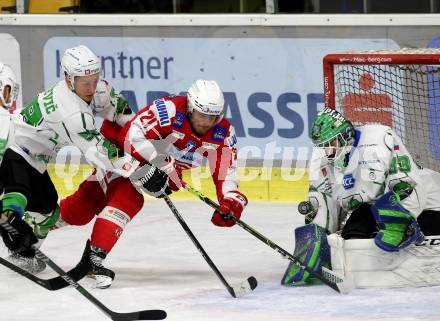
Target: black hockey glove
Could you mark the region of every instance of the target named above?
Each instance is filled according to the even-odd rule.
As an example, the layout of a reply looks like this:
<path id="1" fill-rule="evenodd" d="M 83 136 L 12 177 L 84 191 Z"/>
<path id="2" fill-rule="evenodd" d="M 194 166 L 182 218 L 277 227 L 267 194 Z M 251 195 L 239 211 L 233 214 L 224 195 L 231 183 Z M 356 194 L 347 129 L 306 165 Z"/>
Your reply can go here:
<path id="1" fill-rule="evenodd" d="M 19 253 L 25 255 L 23 256 L 32 257 L 35 255 L 35 251 L 30 247 L 39 241 L 33 232 L 32 228 L 26 223 L 16 211 L 10 210 L 3 210 L 0 215 L 0 233 L 7 248 L 11 251 L 15 253 Z M 8 224 L 13 227 L 15 231 L 9 228 Z"/>
<path id="2" fill-rule="evenodd" d="M 149 164 L 145 164 L 145 165 L 135 171 L 130 177 L 132 184 L 138 187 L 143 191 L 152 196 L 158 198 L 163 197 L 163 194 L 170 195 L 172 192 L 168 184 L 168 175 L 163 171 Z"/>

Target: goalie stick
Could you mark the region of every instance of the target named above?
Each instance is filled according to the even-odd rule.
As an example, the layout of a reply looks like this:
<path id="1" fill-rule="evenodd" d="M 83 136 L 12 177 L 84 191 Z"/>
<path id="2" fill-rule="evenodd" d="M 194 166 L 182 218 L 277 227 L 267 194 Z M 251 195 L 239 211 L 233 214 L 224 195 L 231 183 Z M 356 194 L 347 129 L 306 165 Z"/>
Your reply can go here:
<path id="1" fill-rule="evenodd" d="M 92 303 L 112 320 L 119 321 L 146 320 L 160 320 L 165 319 L 167 315 L 164 310 L 146 310 L 133 312 L 123 313 L 114 312 L 108 308 L 78 283 L 69 275 L 41 251 L 34 247 L 36 257 L 44 262 L 56 272 L 68 283 L 72 286 L 88 300 Z M 6 221 L 0 218 L 0 225 L 9 233 L 16 236 L 20 235 L 18 231 Z"/>
<path id="2" fill-rule="evenodd" d="M 42 279 L 17 266 L 5 259 L 0 257 L 0 263 L 15 272 L 25 277 L 31 281 L 47 289 L 47 290 L 54 291 L 70 286 L 70 284 L 64 280 L 61 276 L 59 276 L 49 279 Z M 73 280 L 78 281 L 85 277 L 90 269 L 90 266 L 86 257 L 86 249 L 80 261 L 74 268 L 67 272 L 67 273 Z M 86 247 L 87 249 L 89 242 L 88 240 Z"/>
<path id="3" fill-rule="evenodd" d="M 351 275 L 347 275 L 345 278 L 336 274 L 329 269 L 323 268 L 321 274 L 305 265 L 299 258 L 291 254 L 263 235 L 241 220 L 232 215 L 228 214 L 228 219 L 232 219 L 235 223 L 273 249 L 291 261 L 299 266 L 334 290 L 340 293 L 347 293 L 354 288 L 354 283 Z M 219 205 L 199 191 L 193 188 L 184 182 L 182 182 L 183 187 L 192 194 L 196 196 L 211 207 L 217 210 L 219 209 Z"/>
<path id="4" fill-rule="evenodd" d="M 232 297 L 237 298 L 241 297 L 249 293 L 254 290 L 257 286 L 257 280 L 252 276 L 238 285 L 233 287 L 229 285 L 229 284 L 205 251 L 180 214 L 168 195 L 164 194 L 164 199 L 170 209 L 182 227 L 196 247 L 205 260 L 220 280 Z"/>

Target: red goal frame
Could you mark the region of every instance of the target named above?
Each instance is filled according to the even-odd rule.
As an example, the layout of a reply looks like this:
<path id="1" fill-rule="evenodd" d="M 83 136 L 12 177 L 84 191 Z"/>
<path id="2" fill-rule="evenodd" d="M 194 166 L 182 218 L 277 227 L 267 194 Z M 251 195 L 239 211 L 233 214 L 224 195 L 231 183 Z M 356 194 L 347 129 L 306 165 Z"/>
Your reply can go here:
<path id="1" fill-rule="evenodd" d="M 334 66 L 337 65 L 440 65 L 440 54 L 436 54 L 428 53 L 424 54 L 416 53 L 412 54 L 412 53 L 399 54 L 393 53 L 344 53 L 340 54 L 328 54 L 323 59 L 324 102 L 326 107 L 335 109 L 335 94 L 334 71 Z"/>

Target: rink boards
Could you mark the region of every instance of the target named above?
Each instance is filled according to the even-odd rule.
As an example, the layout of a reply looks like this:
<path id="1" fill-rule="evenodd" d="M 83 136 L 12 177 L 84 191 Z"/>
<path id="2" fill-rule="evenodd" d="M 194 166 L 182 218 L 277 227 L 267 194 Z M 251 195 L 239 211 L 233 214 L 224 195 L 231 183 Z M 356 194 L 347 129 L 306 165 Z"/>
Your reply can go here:
<path id="1" fill-rule="evenodd" d="M 240 184 L 240 190 L 247 196 L 250 201 L 273 201 L 292 202 L 296 203 L 305 200 L 308 188 L 308 175 L 306 170 L 302 168 L 285 168 L 275 167 L 271 168 L 257 167 L 238 168 L 238 176 Z M 83 164 L 68 167 L 63 165 L 49 164 L 48 171 L 56 187 L 60 197 L 62 197 L 72 194 L 76 190 L 80 183 L 90 175 L 93 167 Z M 208 168 L 198 168 L 190 171 L 188 170 L 183 173 L 183 177 L 184 181 L 189 183 L 195 188 L 202 191 L 207 195 L 215 199 L 215 189 Z M 195 198 L 191 194 L 185 191 L 181 191 L 175 194 L 173 198 L 190 200 Z"/>

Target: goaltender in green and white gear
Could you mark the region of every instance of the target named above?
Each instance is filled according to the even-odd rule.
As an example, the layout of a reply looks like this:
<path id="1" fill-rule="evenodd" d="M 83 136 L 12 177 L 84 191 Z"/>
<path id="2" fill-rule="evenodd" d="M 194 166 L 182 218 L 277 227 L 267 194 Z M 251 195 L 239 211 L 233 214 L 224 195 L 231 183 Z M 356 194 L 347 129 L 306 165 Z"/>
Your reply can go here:
<path id="1" fill-rule="evenodd" d="M 65 78 L 51 88 L 41 93 L 22 110 L 20 117 L 13 117 L 11 123 L 14 127 L 14 137 L 8 143 L 0 169 L 0 180 L 5 188 L 4 204 L 6 210 L 15 211 L 21 215 L 27 212 L 27 218 L 42 241 L 53 223 L 62 225 L 62 222 L 57 221 L 58 197 L 56 190 L 47 172 L 47 164 L 55 157 L 58 150 L 65 145 L 75 145 L 84 155 L 87 161 L 99 170 L 113 172 L 125 177 L 130 176 L 138 166 L 139 162 L 129 155 L 118 149 L 101 135 L 94 125 L 96 116 L 123 126 L 131 117 L 127 103 L 124 98 L 115 91 L 110 84 L 100 78 L 100 59 L 85 45 L 66 49 L 61 62 Z M 27 255 L 32 259 L 32 255 Z"/>
<path id="2" fill-rule="evenodd" d="M 381 261 L 375 256 L 374 262 L 366 262 L 370 257 L 368 253 L 374 245 L 374 253 L 380 253 L 387 258 L 401 256 L 412 249 L 411 244 L 420 244 L 423 240 L 423 235 L 440 235 L 440 174 L 429 169 L 422 168 L 415 163 L 401 140 L 390 127 L 370 124 L 356 128 L 337 111 L 326 108 L 319 113 L 312 127 L 311 136 L 314 147 L 309 167 L 310 185 L 307 203 L 300 206 L 300 210 L 306 215 L 305 220 L 308 224 L 314 223 L 326 230 L 327 234 L 339 232 L 345 246 L 351 249 L 349 245 L 351 241 L 368 243 L 363 262 L 375 267 L 376 272 L 390 268 L 379 265 Z M 340 257 L 334 258 L 336 252 L 348 262 L 351 258 L 349 249 L 344 253 L 333 247 L 337 243 L 339 247 L 341 242 L 329 242 L 331 250 L 332 264 L 340 268 Z M 344 264 L 344 273 L 353 273 L 355 282 L 361 273 Z M 306 279 L 302 279 L 298 284 L 308 283 Z M 399 286 L 397 282 L 391 285 L 387 282 L 386 286 Z M 361 286 L 365 286 L 364 277 Z"/>

